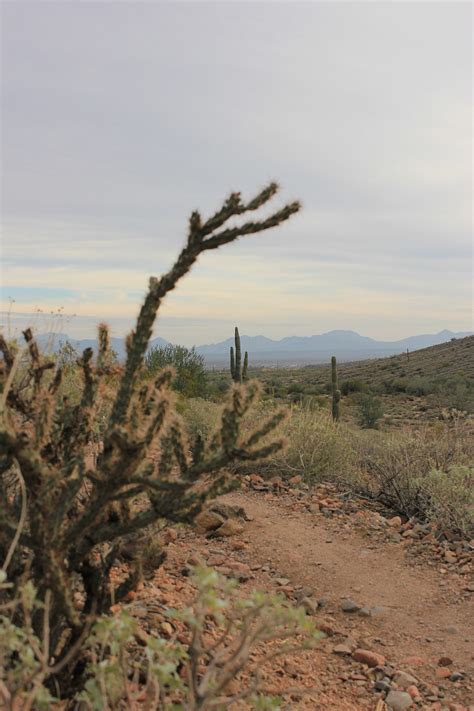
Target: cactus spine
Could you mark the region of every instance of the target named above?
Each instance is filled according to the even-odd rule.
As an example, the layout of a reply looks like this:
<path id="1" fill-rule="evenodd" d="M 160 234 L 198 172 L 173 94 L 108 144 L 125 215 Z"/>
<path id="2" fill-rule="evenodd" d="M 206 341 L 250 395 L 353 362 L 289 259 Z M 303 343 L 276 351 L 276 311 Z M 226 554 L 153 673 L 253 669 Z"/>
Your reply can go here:
<path id="1" fill-rule="evenodd" d="M 241 345 L 239 332 L 237 327 L 235 327 L 235 334 L 234 338 L 235 342 L 235 347 L 230 347 L 230 370 L 234 382 L 241 383 L 247 379 L 248 363 L 248 353 L 245 351 L 244 357 L 243 368 L 242 366 Z"/>
<path id="2" fill-rule="evenodd" d="M 339 406 L 341 395 L 341 393 L 338 387 L 337 368 L 336 357 L 332 355 L 331 362 L 331 374 L 332 396 L 332 415 L 333 421 L 337 422 L 339 419 Z"/>

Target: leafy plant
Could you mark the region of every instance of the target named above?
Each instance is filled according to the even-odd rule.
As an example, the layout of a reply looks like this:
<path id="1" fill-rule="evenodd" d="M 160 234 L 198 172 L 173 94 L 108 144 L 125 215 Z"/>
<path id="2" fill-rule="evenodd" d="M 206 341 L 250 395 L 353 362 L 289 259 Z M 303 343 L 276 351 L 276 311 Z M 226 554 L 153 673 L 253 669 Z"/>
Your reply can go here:
<path id="1" fill-rule="evenodd" d="M 360 394 L 357 399 L 358 419 L 360 425 L 365 428 L 377 428 L 380 420 L 384 413 L 383 407 L 381 401 L 375 396 L 369 392 L 368 393 Z"/>
<path id="2" fill-rule="evenodd" d="M 292 606 L 283 596 L 254 592 L 244 598 L 239 594 L 237 581 L 226 579 L 208 567 L 195 568 L 193 580 L 198 589 L 193 604 L 181 610 L 168 610 L 169 617 L 182 623 L 189 637 L 189 644 L 178 642 L 175 637 L 168 641 L 145 634 L 125 610 L 116 618 L 103 618 L 96 623 L 88 643 L 93 656 L 87 670 L 88 679 L 84 690 L 79 696 L 91 711 L 121 708 L 133 708 L 133 701 L 138 697 L 145 708 L 201 710 L 230 707 L 236 701 L 248 700 L 253 708 L 281 708 L 281 700 L 266 691 L 261 671 L 269 660 L 314 647 L 322 636 L 317 630 L 314 621 L 306 615 L 304 609 Z M 254 662 L 250 661 L 258 646 L 272 642 L 271 651 Z M 136 638 L 144 647 L 139 660 L 130 647 Z M 246 673 L 238 691 L 230 686 L 244 669 Z M 135 667 L 137 671 L 134 679 L 129 672 Z"/>
<path id="3" fill-rule="evenodd" d="M 149 378 L 155 377 L 159 371 L 167 367 L 172 367 L 175 372 L 172 383 L 174 389 L 187 397 L 203 397 L 207 392 L 207 379 L 204 364 L 204 356 L 197 353 L 194 347 L 190 349 L 183 346 L 169 344 L 165 346 L 150 348 L 145 357 L 145 375 Z"/>

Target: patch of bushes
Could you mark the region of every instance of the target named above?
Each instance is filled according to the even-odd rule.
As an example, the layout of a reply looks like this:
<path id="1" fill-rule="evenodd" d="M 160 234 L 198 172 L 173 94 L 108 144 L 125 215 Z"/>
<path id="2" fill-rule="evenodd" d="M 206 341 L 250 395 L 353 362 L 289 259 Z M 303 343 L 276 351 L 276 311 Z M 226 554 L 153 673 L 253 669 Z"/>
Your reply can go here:
<path id="1" fill-rule="evenodd" d="M 259 646 L 271 639 L 271 658 L 284 657 L 314 647 L 322 636 L 304 610 L 294 606 L 283 596 L 254 592 L 248 597 L 239 596 L 237 581 L 224 579 L 213 570 L 205 567 L 195 569 L 192 581 L 198 590 L 190 606 L 169 610 L 167 614 L 184 630 L 179 637 L 189 637 L 189 643 L 179 642 L 175 633 L 168 639 L 146 633 L 124 607 L 114 615 L 101 615 L 94 623 L 82 646 L 88 659 L 83 681 L 74 692 L 73 699 L 85 711 L 107 711 L 136 708 L 153 709 L 198 709 L 227 708 L 239 699 L 245 701 L 254 709 L 280 709 L 283 700 L 266 692 L 260 673 L 269 656 L 264 654 L 254 661 L 255 653 Z M 44 607 L 30 581 L 23 585 L 8 609 L 0 607 L 0 707 L 7 709 L 34 709 L 47 711 L 60 701 L 54 688 L 50 688 L 45 682 L 59 666 L 50 660 L 45 634 L 41 641 L 28 626 L 16 624 L 14 611 L 29 621 L 38 613 L 47 626 L 48 603 Z M 0 570 L 0 592 L 8 588 L 5 574 Z M 234 681 L 243 670 L 245 674 L 236 691 Z"/>

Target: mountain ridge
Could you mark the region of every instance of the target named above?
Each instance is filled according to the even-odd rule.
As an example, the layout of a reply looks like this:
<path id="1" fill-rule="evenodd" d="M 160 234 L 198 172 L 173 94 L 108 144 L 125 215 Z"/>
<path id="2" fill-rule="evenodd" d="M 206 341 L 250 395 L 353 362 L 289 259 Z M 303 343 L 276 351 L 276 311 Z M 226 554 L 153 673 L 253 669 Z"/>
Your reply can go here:
<path id="1" fill-rule="evenodd" d="M 344 360 L 369 358 L 384 355 L 394 355 L 409 350 L 416 350 L 443 343 L 455 338 L 463 338 L 474 334 L 471 332 L 454 332 L 446 329 L 434 334 L 420 334 L 393 341 L 381 341 L 350 330 L 339 329 L 309 336 L 287 336 L 275 341 L 263 335 L 253 336 L 241 335 L 242 350 L 248 350 L 253 365 L 278 362 L 285 363 L 314 363 L 324 361 L 330 354 Z M 97 339 L 74 339 L 63 333 L 54 334 L 46 333 L 37 336 L 38 343 L 44 350 L 57 351 L 61 344 L 67 341 L 80 352 L 87 347 L 96 348 Z M 230 347 L 235 340 L 231 337 L 220 342 L 196 346 L 196 351 L 205 358 L 208 365 L 217 365 L 227 361 Z M 117 353 L 120 360 L 125 359 L 125 338 L 111 338 L 111 346 Z M 170 343 L 165 339 L 157 337 L 150 341 L 150 348 L 164 346 Z"/>

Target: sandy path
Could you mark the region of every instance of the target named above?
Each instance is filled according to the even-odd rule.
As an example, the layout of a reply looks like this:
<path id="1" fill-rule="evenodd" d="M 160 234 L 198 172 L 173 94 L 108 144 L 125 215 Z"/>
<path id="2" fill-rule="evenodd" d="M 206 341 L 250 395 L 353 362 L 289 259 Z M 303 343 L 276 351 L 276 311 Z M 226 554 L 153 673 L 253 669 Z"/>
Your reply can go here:
<path id="1" fill-rule="evenodd" d="M 270 501 L 253 493 L 242 492 L 225 496 L 227 502 L 244 507 L 254 520 L 248 524 L 245 534 L 249 547 L 246 553 L 247 562 L 269 563 L 294 584 L 308 586 L 317 598 L 328 598 L 327 609 L 349 633 L 354 630 L 360 638 L 365 636 L 381 646 L 379 650 L 394 664 L 412 655 L 425 659 L 432 669 L 425 681 L 435 683 L 434 668 L 439 657 L 447 655 L 454 660 L 453 670 L 461 670 L 467 674 L 466 702 L 473 702 L 469 678 L 474 677 L 474 607 L 473 596 L 464 600 L 459 593 L 459 577 L 457 581 L 426 566 L 413 567 L 405 561 L 403 550 L 397 545 L 382 543 L 378 545 L 355 530 L 344 528 L 342 521 L 330 520 L 304 512 L 295 512 L 284 502 L 275 497 Z M 370 607 L 383 607 L 375 616 L 367 618 L 340 612 L 340 602 L 342 597 L 349 597 Z"/>

